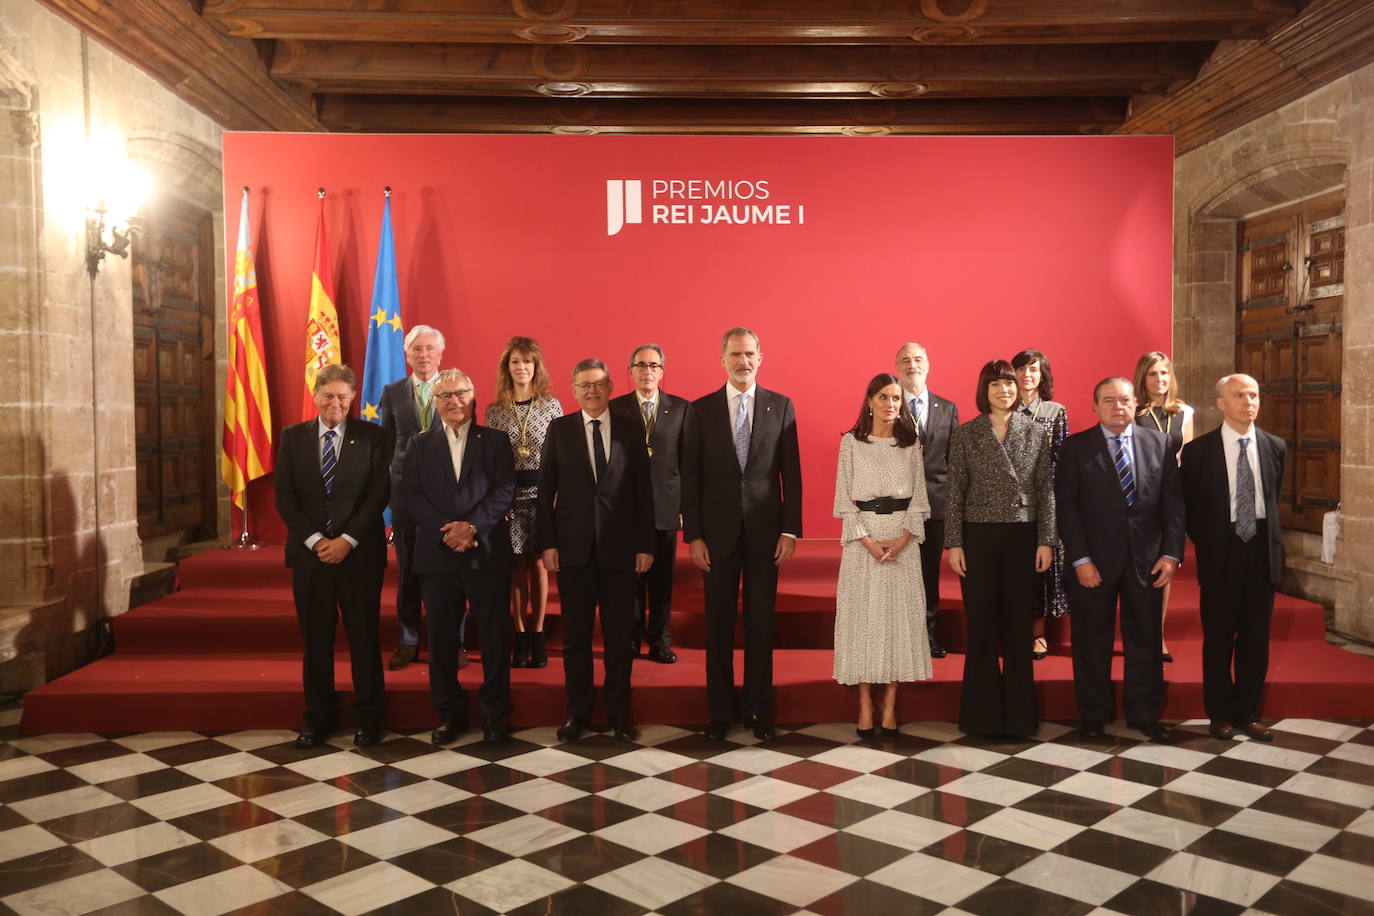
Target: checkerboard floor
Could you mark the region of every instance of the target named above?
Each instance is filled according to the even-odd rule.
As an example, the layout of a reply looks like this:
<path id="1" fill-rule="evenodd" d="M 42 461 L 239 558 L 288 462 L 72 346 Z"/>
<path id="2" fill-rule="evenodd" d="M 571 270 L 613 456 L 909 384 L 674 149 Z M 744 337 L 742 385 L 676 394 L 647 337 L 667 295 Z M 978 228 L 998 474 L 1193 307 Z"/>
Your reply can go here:
<path id="1" fill-rule="evenodd" d="M 341 734 L 331 747 L 299 752 L 285 731 L 12 737 L 0 749 L 0 910 L 24 914 L 424 913 L 753 914 L 989 914 L 1170 913 L 1374 914 L 1374 734 L 1370 721 L 1287 720 L 1276 723 L 1274 743 L 1212 740 L 1203 723 L 1183 723 L 1172 746 L 1144 743 L 1123 727 L 1091 742 L 1066 725 L 1046 723 L 1034 739 L 999 743 L 967 738 L 947 723 L 908 723 L 895 741 L 861 745 L 849 724 L 795 725 L 763 745 L 741 730 L 722 746 L 682 727 L 646 726 L 637 745 L 617 744 L 602 734 L 561 745 L 550 728 L 526 729 L 498 747 L 470 738 L 447 750 L 430 746 L 427 733 L 390 735 L 379 747 L 359 751 Z"/>

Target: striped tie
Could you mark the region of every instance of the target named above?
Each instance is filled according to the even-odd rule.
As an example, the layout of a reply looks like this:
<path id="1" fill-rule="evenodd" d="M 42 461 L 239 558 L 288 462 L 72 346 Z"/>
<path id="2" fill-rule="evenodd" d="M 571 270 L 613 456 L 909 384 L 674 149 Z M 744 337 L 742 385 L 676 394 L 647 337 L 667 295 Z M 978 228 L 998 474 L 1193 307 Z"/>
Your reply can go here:
<path id="1" fill-rule="evenodd" d="M 1123 493 L 1128 506 L 1133 506 L 1136 496 L 1133 470 L 1129 453 L 1126 449 L 1125 444 L 1126 436 L 1122 435 L 1112 437 L 1116 442 L 1115 466 L 1117 471 Z"/>
<path id="2" fill-rule="evenodd" d="M 324 436 L 325 440 L 322 455 L 322 473 L 324 490 L 327 496 L 332 493 L 337 455 L 334 445 L 334 439 L 337 434 L 335 430 L 325 430 Z M 327 535 L 333 538 L 332 519 L 328 519 L 325 526 Z"/>
<path id="3" fill-rule="evenodd" d="M 747 464 L 750 440 L 750 427 L 747 407 L 748 393 L 739 395 L 734 435 L 734 442 L 736 455 L 741 472 L 745 470 Z"/>

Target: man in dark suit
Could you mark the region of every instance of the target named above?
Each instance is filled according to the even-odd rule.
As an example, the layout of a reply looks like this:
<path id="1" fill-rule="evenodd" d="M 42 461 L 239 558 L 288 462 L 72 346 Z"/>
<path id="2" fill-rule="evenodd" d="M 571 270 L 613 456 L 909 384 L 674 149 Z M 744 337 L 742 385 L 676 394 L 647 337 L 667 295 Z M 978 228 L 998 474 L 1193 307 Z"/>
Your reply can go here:
<path id="1" fill-rule="evenodd" d="M 1098 382 L 1093 397 L 1099 424 L 1066 439 L 1056 469 L 1055 490 L 1058 531 L 1076 575 L 1067 582 L 1073 625 L 1073 670 L 1082 731 L 1088 738 L 1102 738 L 1105 724 L 1116 718 L 1111 666 L 1118 602 L 1124 658 L 1123 703 L 1127 724 L 1156 742 L 1168 743 L 1171 732 L 1158 721 L 1164 700 L 1162 645 L 1162 595 L 1182 559 L 1184 543 L 1184 514 L 1177 462 L 1169 452 L 1167 436 L 1135 424 L 1136 400 L 1131 381 L 1115 376 Z"/>
<path id="2" fill-rule="evenodd" d="M 742 711 L 745 723 L 761 741 L 772 738 L 772 638 L 779 566 L 791 558 L 803 527 L 800 456 L 794 410 L 789 398 L 756 386 L 756 374 L 762 360 L 760 340 L 751 330 L 737 326 L 723 336 L 721 361 L 729 380 L 724 388 L 692 402 L 687 413 L 681 462 L 683 527 L 693 563 L 703 572 L 707 619 L 707 675 L 709 715 L 706 737 L 723 741 L 732 720 Z M 735 620 L 742 582 L 745 641 L 745 669 L 741 710 L 735 698 L 733 658 Z"/>
<path id="3" fill-rule="evenodd" d="M 1185 444 L 1182 455 L 1182 478 L 1188 534 L 1196 546 L 1204 637 L 1203 648 L 1204 701 L 1213 737 L 1230 740 L 1238 728 L 1254 740 L 1270 741 L 1273 734 L 1258 720 L 1268 664 L 1269 634 L 1275 591 L 1283 572 L 1279 501 L 1285 470 L 1286 446 L 1283 440 L 1254 426 L 1260 403 L 1258 383 L 1248 375 L 1232 374 L 1217 383 L 1217 405 L 1223 416 L 1222 426 Z"/>
<path id="4" fill-rule="evenodd" d="M 637 578 L 635 615 L 635 646 L 647 643 L 647 658 L 668 665 L 677 661 L 677 657 L 670 647 L 671 637 L 669 630 L 677 535 L 680 524 L 680 485 L 679 454 L 688 401 L 661 390 L 665 363 L 663 351 L 657 344 L 648 343 L 635 350 L 631 356 L 629 371 L 635 390 L 609 402 L 612 415 L 632 428 L 641 428 L 650 463 L 655 513 L 656 540 L 653 565 Z"/>
<path id="5" fill-rule="evenodd" d="M 305 726 L 296 741 L 297 748 L 314 748 L 325 742 L 333 725 L 335 707 L 333 646 L 337 619 L 341 613 L 348 640 L 355 697 L 356 746 L 371 746 L 381 739 L 384 691 L 379 634 L 380 595 L 387 558 L 383 515 L 390 493 L 388 469 L 392 450 L 391 438 L 383 427 L 347 418 L 355 392 L 355 376 L 347 366 L 332 364 L 320 369 L 313 384 L 318 417 L 283 429 L 274 481 L 277 509 L 287 528 L 286 565 L 293 570 L 293 590 L 304 650 Z"/>
<path id="6" fill-rule="evenodd" d="M 451 368 L 436 375 L 432 397 L 443 422 L 440 428 L 417 434 L 406 454 L 400 502 L 414 527 L 413 570 L 418 579 L 427 613 L 430 659 L 428 669 L 432 701 L 440 721 L 430 738 L 435 745 L 451 744 L 467 729 L 467 700 L 458 680 L 460 643 L 465 607 L 477 624 L 482 654 L 483 680 L 479 693 L 486 742 L 497 742 L 506 738 L 505 718 L 510 702 L 510 655 L 507 634 L 509 590 L 514 561 L 506 516 L 514 498 L 515 472 L 507 435 L 473 423 L 473 385 L 464 373 Z"/>
<path id="7" fill-rule="evenodd" d="M 933 658 L 944 658 L 948 653 L 935 636 L 939 601 L 939 581 L 944 538 L 944 516 L 947 486 L 949 436 L 959 423 L 957 405 L 934 394 L 926 385 L 930 364 L 927 352 L 919 343 L 908 342 L 896 354 L 896 373 L 901 381 L 908 409 L 917 422 L 921 445 L 926 487 L 932 513 L 925 523 L 925 536 L 920 548 L 930 652 Z"/>
<path id="8" fill-rule="evenodd" d="M 381 422 L 396 443 L 391 469 L 392 491 L 392 527 L 398 567 L 396 611 L 400 629 L 400 641 L 387 666 L 392 670 L 400 670 L 414 660 L 417 654 L 422 602 L 418 581 L 413 573 L 410 560 L 414 546 L 414 524 L 406 515 L 401 497 L 401 478 L 406 454 L 414 435 L 425 429 L 438 428 L 441 424 L 439 411 L 433 401 L 433 385 L 441 364 L 445 343 L 442 333 L 427 325 L 416 325 L 407 334 L 404 341 L 405 359 L 412 372 L 409 376 L 384 387 L 380 407 Z M 466 664 L 466 653 L 460 648 L 460 667 Z"/>
<path id="9" fill-rule="evenodd" d="M 649 464 L 641 429 L 612 416 L 607 408 L 613 384 L 603 362 L 585 358 L 573 371 L 573 390 L 581 410 L 552 421 L 542 447 L 536 510 L 536 537 L 546 569 L 557 574 L 564 632 L 563 654 L 569 716 L 557 733 L 560 740 L 575 741 L 588 726 L 594 702 L 592 639 L 596 610 L 600 608 L 604 653 L 606 708 L 616 740 L 634 740 L 638 735 L 631 718 L 630 680 L 634 651 L 633 611 L 636 576 L 651 567 L 655 545 L 654 508 Z"/>

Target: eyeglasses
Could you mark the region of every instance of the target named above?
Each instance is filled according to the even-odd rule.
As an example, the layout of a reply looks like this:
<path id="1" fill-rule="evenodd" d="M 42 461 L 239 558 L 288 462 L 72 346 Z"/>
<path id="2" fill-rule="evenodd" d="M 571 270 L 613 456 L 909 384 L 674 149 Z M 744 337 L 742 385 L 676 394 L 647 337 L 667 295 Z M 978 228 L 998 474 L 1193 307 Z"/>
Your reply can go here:
<path id="1" fill-rule="evenodd" d="M 612 382 L 608 379 L 591 382 L 585 382 L 575 383 L 573 386 L 576 390 L 584 392 L 594 389 L 609 389 Z"/>
<path id="2" fill-rule="evenodd" d="M 656 371 L 664 368 L 662 363 L 656 362 L 649 362 L 639 361 L 631 364 L 631 368 L 644 370 L 644 369 Z"/>
<path id="3" fill-rule="evenodd" d="M 440 391 L 435 393 L 434 396 L 437 400 L 443 401 L 447 401 L 455 398 L 464 397 L 472 393 L 473 388 L 466 388 L 453 391 Z"/>

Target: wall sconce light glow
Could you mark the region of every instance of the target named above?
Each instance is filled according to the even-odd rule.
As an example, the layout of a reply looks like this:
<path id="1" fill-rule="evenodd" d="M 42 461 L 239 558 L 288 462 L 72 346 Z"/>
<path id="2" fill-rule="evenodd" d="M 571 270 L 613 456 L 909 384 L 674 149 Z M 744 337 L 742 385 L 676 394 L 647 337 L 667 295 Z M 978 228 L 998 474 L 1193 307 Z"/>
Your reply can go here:
<path id="1" fill-rule="evenodd" d="M 84 146 L 86 164 L 79 177 L 85 186 L 84 193 L 86 214 L 87 268 L 93 278 L 97 273 L 101 262 L 108 253 L 127 258 L 132 234 L 142 230 L 133 223 L 139 208 L 152 191 L 152 181 L 147 172 L 129 162 L 121 135 L 107 131 L 99 131 Z"/>

